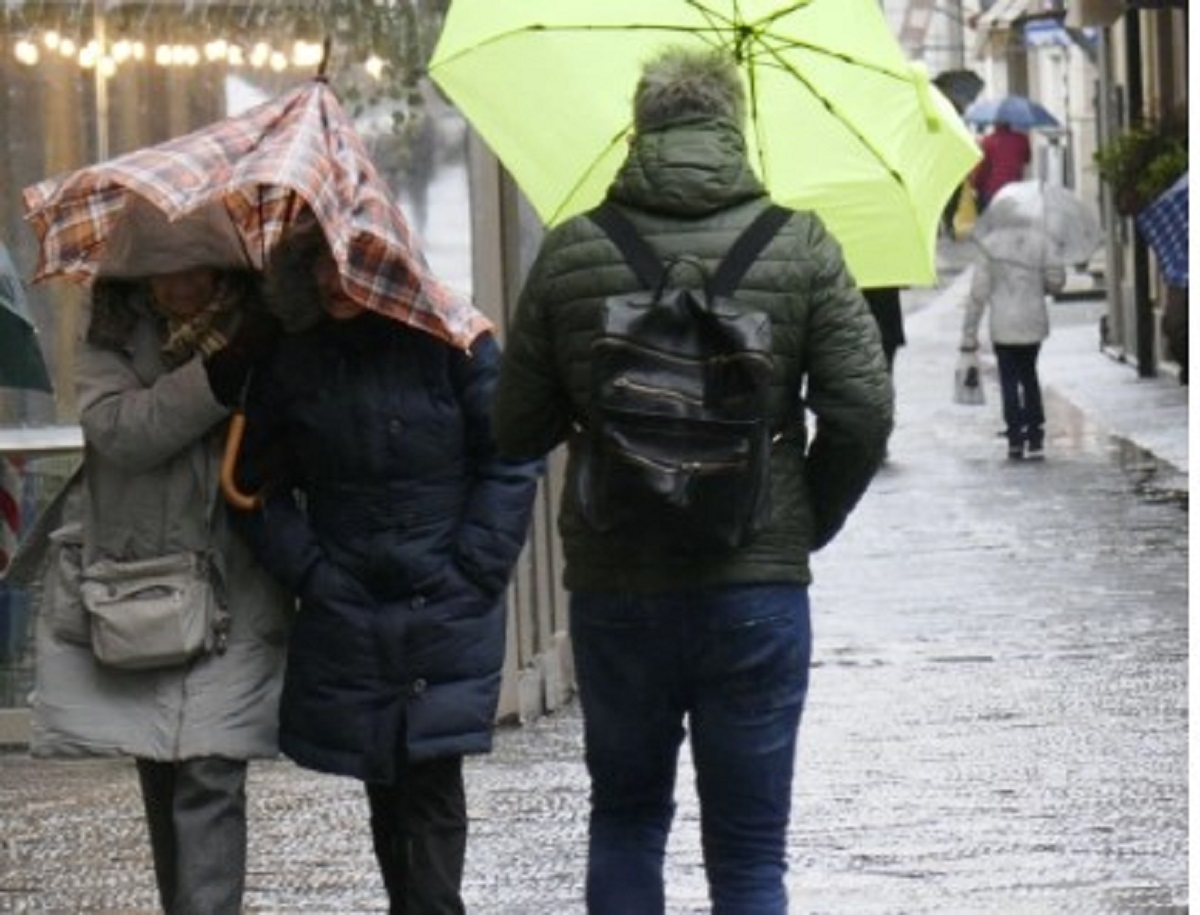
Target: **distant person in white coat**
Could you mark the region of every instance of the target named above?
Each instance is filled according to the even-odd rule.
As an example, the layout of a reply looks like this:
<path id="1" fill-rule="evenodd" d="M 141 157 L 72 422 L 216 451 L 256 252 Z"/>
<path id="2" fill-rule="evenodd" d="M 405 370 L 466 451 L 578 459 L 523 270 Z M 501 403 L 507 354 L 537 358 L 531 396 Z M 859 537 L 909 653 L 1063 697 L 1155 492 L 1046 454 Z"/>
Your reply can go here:
<path id="1" fill-rule="evenodd" d="M 979 348 L 978 332 L 984 311 L 990 308 L 989 335 L 996 357 L 1000 382 L 1009 460 L 1044 458 L 1045 418 L 1037 365 L 1041 345 L 1051 331 L 1046 295 L 1062 290 L 1066 279 L 1064 267 L 1047 264 L 1049 253 L 1044 239 L 1036 235 L 1026 240 L 1028 247 L 1020 260 L 999 259 L 979 244 L 962 331 L 961 351 L 974 353 Z"/>

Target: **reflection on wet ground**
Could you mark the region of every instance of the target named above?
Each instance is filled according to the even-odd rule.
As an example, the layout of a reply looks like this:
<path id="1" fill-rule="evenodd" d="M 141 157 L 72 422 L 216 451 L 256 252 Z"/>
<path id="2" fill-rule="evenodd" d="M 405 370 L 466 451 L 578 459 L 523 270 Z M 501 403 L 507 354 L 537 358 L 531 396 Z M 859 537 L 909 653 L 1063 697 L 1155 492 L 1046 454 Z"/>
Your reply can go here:
<path id="1" fill-rule="evenodd" d="M 888 462 L 839 540 L 816 557 L 813 597 L 816 655 L 795 780 L 788 880 L 793 912 L 808 915 L 1037 915 L 1188 911 L 1187 495 L 1179 473 L 1117 440 L 1060 397 L 1049 397 L 1048 458 L 1042 463 L 1005 461 L 993 377 L 984 409 L 953 405 L 950 382 L 955 354 L 943 326 L 958 316 L 926 310 L 913 314 L 897 364 L 898 424 Z M 13 753 L 0 758 L 0 912 L 152 912 L 156 903 L 133 772 L 126 762 L 37 763 Z M 494 755 L 470 761 L 468 776 L 472 829 L 465 893 L 471 915 L 580 915 L 585 857 L 587 786 L 581 760 L 579 710 L 574 708 L 499 736 Z M 383 912 L 386 905 L 371 857 L 364 800 L 357 783 L 302 772 L 284 761 L 254 766 L 251 784 L 252 834 L 247 911 L 267 913 Z M 695 797 L 686 757 L 667 867 L 670 915 L 707 912 Z"/>

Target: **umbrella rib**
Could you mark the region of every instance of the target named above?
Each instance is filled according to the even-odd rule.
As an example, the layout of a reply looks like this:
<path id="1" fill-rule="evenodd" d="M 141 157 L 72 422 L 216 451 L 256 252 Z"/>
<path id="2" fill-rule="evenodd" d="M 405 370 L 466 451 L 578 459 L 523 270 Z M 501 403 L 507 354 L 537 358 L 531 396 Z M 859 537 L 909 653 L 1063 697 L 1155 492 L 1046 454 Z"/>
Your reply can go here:
<path id="1" fill-rule="evenodd" d="M 759 46 L 772 58 L 781 69 L 791 74 L 796 80 L 807 88 L 813 97 L 820 102 L 833 118 L 845 126 L 848 131 L 852 133 L 901 187 L 905 186 L 904 179 L 891 164 L 884 160 L 876 148 L 853 122 L 842 114 L 828 97 L 819 91 L 798 69 L 783 58 L 779 49 L 767 46 L 760 41 Z M 749 71 L 751 75 L 751 111 L 757 113 L 757 95 L 755 91 L 756 80 L 754 77 L 755 67 L 751 66 Z M 764 145 L 761 141 L 758 145 L 762 174 L 766 176 L 766 163 L 761 159 Z M 762 60 L 762 56 L 757 54 L 756 61 Z M 845 60 L 844 55 L 834 55 Z M 756 116 L 753 123 L 759 123 Z M 888 75 L 887 71 L 881 71 Z"/>
<path id="2" fill-rule="evenodd" d="M 911 82 L 911 77 L 908 72 L 900 73 L 891 68 L 841 52 L 834 51 L 802 40 L 774 33 L 763 33 L 757 42 L 770 56 L 778 58 L 783 51 L 794 50 L 801 50 L 817 56 L 832 59 L 847 65 L 856 67 L 903 82 Z M 764 38 L 771 38 L 771 45 L 765 43 Z"/>
<path id="3" fill-rule="evenodd" d="M 429 66 L 427 70 L 438 70 L 466 55 L 475 53 L 481 49 L 529 32 L 553 32 L 560 33 L 583 32 L 624 32 L 639 31 L 672 33 L 707 38 L 707 32 L 719 36 L 731 30 L 728 25 L 715 25 L 708 28 L 664 23 L 550 25 L 539 23 L 532 23 L 497 33 L 447 56 Z"/>
<path id="4" fill-rule="evenodd" d="M 855 125 L 840 113 L 826 96 L 816 90 L 812 83 L 793 66 L 783 59 L 779 48 L 768 46 L 760 40 L 759 47 L 783 69 L 808 88 L 812 94 L 838 122 L 842 123 L 858 140 L 903 192 L 902 198 L 911 210 L 912 202 L 904 177 L 882 157 L 878 150 Z M 764 154 L 765 144 L 762 136 L 757 133 L 758 118 L 754 116 L 751 122 L 756 125 L 757 147 L 760 174 L 766 177 L 768 173 Z M 755 66 L 749 66 L 750 104 L 752 115 L 757 112 L 758 102 L 756 87 Z M 847 63 L 865 66 L 842 55 L 832 55 Z M 889 71 L 874 67 L 869 68 L 886 75 L 896 76 Z M 756 60 L 761 60 L 763 55 L 756 55 Z"/>
<path id="5" fill-rule="evenodd" d="M 765 30 L 768 25 L 797 11 L 811 6 L 814 0 L 801 0 L 774 10 L 751 25 L 746 23 L 742 17 L 740 0 L 734 0 L 732 15 L 724 13 L 698 0 L 686 0 L 686 4 L 697 10 L 708 20 L 723 22 L 727 26 L 741 27 L 749 32 L 760 33 Z"/>
<path id="6" fill-rule="evenodd" d="M 557 209 L 548 220 L 548 224 L 554 225 L 563 214 L 563 210 L 574 197 L 578 190 L 583 186 L 614 147 L 624 142 L 629 130 L 629 125 L 625 125 L 621 130 L 617 132 L 599 154 L 595 156 L 588 168 L 584 169 L 579 177 L 574 183 L 566 194 L 562 196 L 562 201 Z"/>

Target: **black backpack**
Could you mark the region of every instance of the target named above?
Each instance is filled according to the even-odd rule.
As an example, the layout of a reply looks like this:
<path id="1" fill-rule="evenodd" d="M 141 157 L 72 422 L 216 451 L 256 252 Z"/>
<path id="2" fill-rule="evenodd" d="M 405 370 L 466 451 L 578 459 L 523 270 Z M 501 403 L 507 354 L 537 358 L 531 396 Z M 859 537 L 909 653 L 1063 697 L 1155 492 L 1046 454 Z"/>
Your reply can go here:
<path id="1" fill-rule="evenodd" d="M 671 272 L 682 263 L 701 269 L 693 258 L 680 258 L 664 264 L 621 211 L 606 203 L 587 215 L 608 233 L 644 286 L 645 291 L 608 297 L 602 309 L 602 328 L 591 347 L 590 405 L 576 455 L 575 493 L 584 519 L 594 530 L 627 532 L 632 538 L 699 550 L 722 550 L 745 545 L 769 520 L 771 425 L 768 418 L 768 398 L 773 369 L 770 316 L 738 304 L 732 295 L 751 263 L 792 214 L 784 208 L 769 205 L 740 236 L 702 289 L 671 286 Z"/>

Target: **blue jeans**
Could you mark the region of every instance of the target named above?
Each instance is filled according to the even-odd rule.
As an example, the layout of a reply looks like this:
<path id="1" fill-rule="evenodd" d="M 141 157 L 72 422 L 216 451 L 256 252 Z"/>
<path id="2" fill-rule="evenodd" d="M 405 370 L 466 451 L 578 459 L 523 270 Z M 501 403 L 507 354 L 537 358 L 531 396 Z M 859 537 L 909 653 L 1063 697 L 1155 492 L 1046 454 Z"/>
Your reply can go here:
<path id="1" fill-rule="evenodd" d="M 1007 435 L 1010 446 L 1018 446 L 1027 442 L 1038 447 L 1042 446 L 1044 438 L 1044 411 L 1037 366 L 1040 344 L 1016 345 L 994 344 L 1001 390 L 1003 409 Z"/>
<path id="2" fill-rule="evenodd" d="M 664 912 L 663 861 L 673 814 L 678 754 L 688 723 L 700 806 L 703 853 L 714 915 L 785 915 L 788 906 L 785 887 L 786 845 L 797 734 L 807 688 L 811 646 L 808 593 L 805 586 L 760 585 L 648 595 L 577 593 L 571 597 L 571 629 L 585 730 L 585 757 L 592 784 L 586 904 L 590 915 L 660 915 Z"/>

